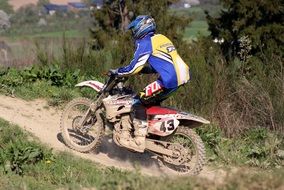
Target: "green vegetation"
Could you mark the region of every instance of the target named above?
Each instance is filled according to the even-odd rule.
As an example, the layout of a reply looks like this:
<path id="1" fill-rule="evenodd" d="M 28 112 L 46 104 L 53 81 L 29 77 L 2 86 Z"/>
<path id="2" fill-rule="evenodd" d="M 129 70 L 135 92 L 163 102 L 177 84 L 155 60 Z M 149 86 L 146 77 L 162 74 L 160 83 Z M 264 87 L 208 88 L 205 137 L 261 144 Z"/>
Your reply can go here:
<path id="1" fill-rule="evenodd" d="M 11 37 L 46 37 L 62 37 L 62 33 L 65 32 L 67 37 L 78 37 L 87 36 L 84 34 L 88 33 L 88 29 L 90 24 L 89 12 L 77 12 L 79 13 L 69 12 L 65 13 L 63 12 L 59 12 L 53 16 L 46 14 L 43 10 L 43 4 L 47 2 L 44 0 L 38 2 L 38 5 L 33 5 L 31 4 L 20 8 L 13 14 L 12 14 L 10 19 L 11 23 L 11 28 L 5 31 L 4 36 Z"/>
<path id="2" fill-rule="evenodd" d="M 207 36 L 211 33 L 208 30 L 208 25 L 206 21 L 192 21 L 189 25 L 185 30 L 184 38 L 191 41 L 194 40 L 198 40 L 196 39 L 200 36 Z"/>
<path id="3" fill-rule="evenodd" d="M 8 0 L 1 0 L 0 3 L 0 10 L 2 10 L 9 14 L 13 13 L 13 9 L 9 3 L 8 4 Z"/>
<path id="4" fill-rule="evenodd" d="M 155 12 L 159 32 L 166 34 L 174 42 L 182 58 L 190 65 L 192 76 L 191 83 L 180 88 L 176 95 L 168 99 L 165 104 L 187 111 L 195 112 L 208 118 L 222 128 L 226 136 L 233 136 L 241 133 L 250 128 L 267 128 L 283 132 L 284 120 L 283 73 L 283 56 L 279 49 L 273 46 L 269 50 L 265 49 L 255 54 L 247 49 L 251 46 L 246 43 L 253 40 L 254 36 L 247 34 L 242 38 L 243 44 L 234 58 L 228 60 L 223 51 L 223 45 L 213 43 L 214 30 L 212 36 L 204 37 L 200 36 L 196 42 L 188 43 L 181 40 L 189 20 L 185 18 L 185 14 L 172 16 L 176 12 L 169 12 L 167 1 L 160 1 L 160 3 L 140 1 L 135 5 L 126 3 L 124 7 L 126 11 L 135 10 L 135 15 Z M 132 40 L 129 34 L 125 32 L 121 26 L 126 21 L 119 17 L 118 21 L 105 22 L 114 16 L 106 10 L 111 7 L 114 11 L 118 9 L 117 5 L 118 1 L 114 1 L 103 9 L 94 13 L 95 18 L 94 25 L 98 30 L 92 29 L 94 42 L 90 48 L 88 41 L 80 40 L 75 45 L 63 38 L 61 48 L 58 47 L 59 57 L 48 53 L 46 44 L 48 40 L 37 43 L 37 60 L 43 68 L 39 68 L 44 72 L 55 65 L 62 75 L 71 76 L 68 72 L 72 73 L 80 69 L 79 77 L 71 83 L 67 81 L 70 85 L 61 84 L 56 86 L 68 89 L 77 82 L 86 78 L 101 78 L 103 73 L 112 68 L 117 68 L 130 62 L 134 49 Z M 145 84 L 152 82 L 156 78 L 147 76 L 130 77 L 129 83 L 136 91 L 141 90 Z M 3 84 L 10 88 L 18 86 L 33 85 L 33 80 L 26 83 L 16 77 L 14 84 L 4 81 Z M 202 28 L 205 22 L 193 21 L 192 25 Z M 201 14 L 201 10 L 193 7 L 192 12 Z M 1 80 L 5 80 L 7 73 L 5 71 Z M 56 81 L 49 82 L 51 86 L 55 86 Z M 60 76 L 58 80 L 66 80 Z M 15 93 L 23 91 L 16 89 Z M 186 30 L 189 34 L 193 32 Z M 36 81 L 41 80 L 40 76 Z M 144 81 L 142 85 L 140 81 Z"/>
<path id="5" fill-rule="evenodd" d="M 93 98 L 95 93 L 90 90 L 86 89 L 80 90 L 74 87 L 78 82 L 85 80 L 85 77 L 81 75 L 79 70 L 71 71 L 62 71 L 58 65 L 48 65 L 47 67 L 39 66 L 35 66 L 31 67 L 21 70 L 14 69 L 12 68 L 4 69 L 0 72 L 1 80 L 0 78 L 1 85 L 0 92 L 11 95 L 27 99 L 44 98 L 49 99 L 49 104 L 52 106 L 57 106 L 74 98 L 80 96 L 84 96 Z M 91 75 L 89 79 L 92 79 Z"/>
<path id="6" fill-rule="evenodd" d="M 203 36 L 209 36 L 210 34 L 209 30 L 208 29 L 208 25 L 206 21 L 206 16 L 205 11 L 209 12 L 211 14 L 209 15 L 218 16 L 219 14 L 220 9 L 221 11 L 221 7 L 220 5 L 208 4 L 200 4 L 202 5 L 192 7 L 187 9 L 182 8 L 176 9 L 170 9 L 170 13 L 173 15 L 183 16 L 188 17 L 192 20 L 191 21 L 185 30 L 184 35 L 185 40 L 191 41 L 196 40 L 200 37 Z"/>
<path id="7" fill-rule="evenodd" d="M 111 168 L 99 168 L 90 162 L 77 159 L 65 154 L 58 155 L 45 148 L 27 143 L 17 144 L 12 140 L 10 145 L 1 144 L 1 156 L 5 155 L 6 160 L 16 160 L 15 170 L 2 161 L 5 166 L 0 177 L 1 188 L 22 188 L 26 186 L 31 189 L 37 187 L 51 189 L 63 187 L 77 188 L 86 187 L 96 187 L 100 189 L 189 189 L 193 188 L 208 189 L 283 189 L 284 109 L 283 34 L 283 20 L 281 16 L 283 5 L 278 1 L 265 0 L 257 6 L 254 2 L 245 2 L 222 0 L 224 6 L 221 12 L 217 13 L 213 11 L 207 14 L 207 23 L 202 9 L 197 7 L 179 10 L 168 10 L 168 5 L 174 1 L 148 1 L 137 1 L 133 4 L 126 0 L 123 11 L 133 11 L 134 15 L 145 14 L 155 15 L 159 32 L 168 36 L 175 44 L 181 57 L 191 66 L 192 79 L 189 85 L 182 86 L 174 96 L 169 98 L 164 104 L 182 110 L 196 113 L 209 119 L 214 124 L 197 130 L 206 145 L 208 156 L 208 163 L 215 167 L 234 167 L 241 168 L 226 179 L 223 184 L 217 184 L 197 178 L 184 178 L 174 179 L 145 177 L 136 172 L 124 172 Z M 103 10 L 94 12 L 92 34 L 93 40 L 91 45 L 86 41 L 80 40 L 74 45 L 64 38 L 58 48 L 58 55 L 48 53 L 45 45 L 49 38 L 45 39 L 36 45 L 37 49 L 37 60 L 38 65 L 21 69 L 3 68 L 0 74 L 1 92 L 15 95 L 23 98 L 30 99 L 41 97 L 50 99 L 50 105 L 58 105 L 77 96 L 94 96 L 88 91 L 80 91 L 73 88 L 75 83 L 88 79 L 98 79 L 102 82 L 102 74 L 109 69 L 128 64 L 132 57 L 134 50 L 133 43 L 129 33 L 125 32 L 122 26 L 126 23 L 125 18 L 118 16 L 118 20 L 112 20 L 113 14 L 120 10 L 117 5 L 118 1 L 113 1 Z M 156 77 L 142 76 L 136 76 L 129 79 L 129 85 L 137 91 L 142 89 L 147 84 L 153 81 Z M 48 29 L 44 29 L 25 34 L 37 36 L 44 31 L 46 36 L 56 37 L 60 34 Z M 21 158 L 14 159 L 12 152 L 18 148 L 21 153 Z M 65 34 L 73 37 L 79 35 L 72 29 L 65 27 L 70 33 Z M 224 44 L 213 43 L 213 38 L 224 39 Z M 22 140 L 21 132 L 16 132 L 14 136 L 19 136 Z M 6 122 L 1 122 L 1 126 L 8 126 Z M 46 163 L 47 159 L 54 159 L 50 163 Z M 2 132 L 7 136 L 12 135 L 8 132 Z M 183 37 L 191 39 L 183 42 Z M 11 151 L 3 151 L 5 146 Z M 27 158 L 27 154 L 34 155 Z"/>
<path id="8" fill-rule="evenodd" d="M 283 45 L 284 41 L 282 35 L 284 30 L 283 21 L 283 15 L 284 5 L 282 0 L 267 0 L 259 2 L 255 1 L 251 2 L 247 1 L 241 1 L 223 0 L 222 3 L 224 8 L 219 16 L 212 16 L 207 11 L 207 19 L 211 33 L 213 38 L 223 38 L 224 42 L 221 46 L 222 52 L 226 57 L 231 59 L 237 56 L 244 60 L 244 53 L 256 56 L 263 59 L 270 56 L 283 53 L 284 49 Z M 245 50 L 249 52 L 241 52 L 241 49 Z"/>
<path id="9" fill-rule="evenodd" d="M 162 33 L 171 38 L 175 43 L 179 47 L 183 47 L 184 44 L 182 40 L 184 28 L 189 24 L 189 18 L 184 16 L 177 15 L 171 14 L 168 10 L 169 5 L 173 4 L 173 2 L 177 2 L 177 0 L 171 0 L 149 1 L 151 0 L 143 1 L 141 0 L 134 3 L 130 1 L 124 1 L 121 4 L 119 0 L 115 0 L 106 4 L 101 11 L 94 10 L 92 15 L 94 23 L 92 29 L 92 37 L 94 40 L 94 45 L 96 49 L 103 49 L 114 48 L 112 42 L 113 40 L 117 40 L 117 45 L 114 50 L 124 56 L 117 57 L 115 60 L 117 65 L 129 60 L 132 56 L 130 52 L 133 48 L 133 43 L 130 34 L 130 32 L 126 33 L 127 26 L 130 22 L 130 20 L 139 15 L 146 15 L 144 14 L 152 15 L 155 20 L 157 24 L 157 32 Z M 119 14 L 120 12 L 120 8 L 121 10 L 123 14 Z M 110 40 L 109 36 L 113 37 Z M 123 45 L 125 47 L 122 49 Z"/>
<path id="10" fill-rule="evenodd" d="M 64 33 L 65 33 L 65 37 L 76 38 L 78 38 L 87 37 L 88 31 L 86 17 L 82 18 L 75 19 L 73 18 L 64 18 L 58 17 L 60 18 L 53 16 L 55 17 L 47 18 L 41 18 L 46 20 L 47 24 L 46 26 L 40 26 L 38 25 L 39 19 L 38 17 L 35 22 L 29 22 L 23 25 L 24 24 L 21 24 L 26 22 L 25 20 L 21 22 L 17 23 L 11 19 L 11 28 L 4 33 L 4 36 L 11 38 L 16 38 L 20 39 L 24 37 L 29 37 L 33 38 L 38 37 L 57 37 L 62 38 L 63 34 Z M 21 16 L 23 15 L 19 15 L 19 17 Z M 16 19 L 17 21 L 17 18 L 13 18 Z M 21 28 L 20 30 L 18 29 Z"/>
<path id="11" fill-rule="evenodd" d="M 138 170 L 133 172 L 123 171 L 113 168 L 102 167 L 89 161 L 77 158 L 67 153 L 55 153 L 50 149 L 38 144 L 38 142 L 32 139 L 29 134 L 22 132 L 17 126 L 11 125 L 7 122 L 0 120 L 0 185 L 0 189 L 47 189 L 68 188 L 73 189 L 84 188 L 90 188 L 95 187 L 99 189 L 154 189 L 193 189 L 197 188 L 206 189 L 218 189 L 222 188 L 229 189 L 249 188 L 268 189 L 274 189 L 283 187 L 283 169 L 261 170 L 255 171 L 255 168 L 244 168 L 230 176 L 223 182 L 219 184 L 212 181 L 194 177 L 183 177 L 175 178 L 142 176 Z"/>
<path id="12" fill-rule="evenodd" d="M 67 38 L 82 38 L 88 36 L 84 33 L 86 32 L 75 30 L 68 30 L 64 31 L 60 31 L 48 32 L 43 32 L 27 34 L 22 34 L 15 36 L 9 36 L 9 39 L 18 40 L 20 40 L 24 38 L 26 39 L 33 40 L 31 39 L 50 38 L 55 38 L 62 39 L 63 35 L 64 36 Z"/>
<path id="13" fill-rule="evenodd" d="M 269 168 L 280 168 L 284 166 L 284 141 L 283 134 L 279 134 L 271 132 L 267 129 L 259 128 L 250 129 L 238 136 L 231 138 L 225 138 L 221 131 L 219 127 L 213 126 L 208 126 L 203 128 L 198 128 L 197 131 L 206 145 L 207 150 L 206 150 L 209 157 L 207 162 L 215 165 L 219 165 L 231 167 L 234 166 L 250 166 L 262 168 L 266 169 Z"/>
<path id="14" fill-rule="evenodd" d="M 210 45 L 216 49 L 215 53 L 219 55 L 219 62 L 206 61 L 214 68 L 220 69 L 219 88 L 218 94 L 215 94 L 216 99 L 220 98 L 218 102 L 219 106 L 216 110 L 218 117 L 224 118 L 220 125 L 226 126 L 226 123 L 236 123 L 237 128 L 249 128 L 246 126 L 259 126 L 278 130 L 283 132 L 284 120 L 284 116 L 283 75 L 283 45 L 283 39 L 281 34 L 284 32 L 282 13 L 284 5 L 279 1 L 273 1 L 267 0 L 260 3 L 254 2 L 238 2 L 222 0 L 224 8 L 219 16 L 210 16 L 207 12 L 207 18 L 211 34 L 211 38 L 206 39 L 206 43 L 216 38 L 225 40 L 219 45 Z M 235 127 L 230 126 L 230 130 Z M 217 73 L 213 71 L 213 75 Z"/>

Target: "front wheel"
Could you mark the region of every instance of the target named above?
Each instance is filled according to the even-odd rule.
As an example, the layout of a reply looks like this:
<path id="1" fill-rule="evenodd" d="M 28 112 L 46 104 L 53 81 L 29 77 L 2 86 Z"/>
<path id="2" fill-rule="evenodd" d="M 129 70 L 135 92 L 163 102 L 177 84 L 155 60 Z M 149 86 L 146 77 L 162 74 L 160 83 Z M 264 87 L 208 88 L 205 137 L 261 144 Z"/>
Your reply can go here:
<path id="1" fill-rule="evenodd" d="M 175 156 L 164 156 L 159 159 L 160 167 L 165 170 L 170 171 L 179 175 L 195 175 L 199 174 L 205 164 L 205 148 L 203 143 L 201 139 L 193 130 L 186 127 L 180 126 L 175 133 L 165 140 L 172 143 L 167 148 L 176 152 Z"/>
<path id="2" fill-rule="evenodd" d="M 95 114 L 90 111 L 90 106 L 92 102 L 90 99 L 84 98 L 76 98 L 67 104 L 65 108 L 62 113 L 60 126 L 61 128 L 61 133 L 64 141 L 67 146 L 79 152 L 88 152 L 97 148 L 99 144 L 104 131 L 103 123 L 99 117 L 98 119 Z M 86 117 L 85 121 L 83 125 L 80 124 L 83 117 Z"/>

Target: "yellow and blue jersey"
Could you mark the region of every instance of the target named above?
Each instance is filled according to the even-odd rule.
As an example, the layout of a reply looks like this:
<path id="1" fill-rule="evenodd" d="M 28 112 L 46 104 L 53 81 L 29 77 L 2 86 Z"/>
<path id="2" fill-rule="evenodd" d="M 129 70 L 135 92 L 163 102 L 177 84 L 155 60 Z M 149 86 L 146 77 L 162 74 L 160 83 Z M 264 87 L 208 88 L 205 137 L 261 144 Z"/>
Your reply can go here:
<path id="1" fill-rule="evenodd" d="M 129 65 L 118 69 L 118 75 L 132 75 L 137 73 L 141 71 L 148 61 L 150 68 L 155 73 L 159 73 L 158 82 L 165 88 L 175 88 L 183 84 L 187 83 L 190 79 L 189 67 L 185 63 L 178 54 L 172 42 L 168 38 L 163 35 L 159 34 L 150 33 L 143 38 L 136 41 L 136 50 L 133 59 Z"/>

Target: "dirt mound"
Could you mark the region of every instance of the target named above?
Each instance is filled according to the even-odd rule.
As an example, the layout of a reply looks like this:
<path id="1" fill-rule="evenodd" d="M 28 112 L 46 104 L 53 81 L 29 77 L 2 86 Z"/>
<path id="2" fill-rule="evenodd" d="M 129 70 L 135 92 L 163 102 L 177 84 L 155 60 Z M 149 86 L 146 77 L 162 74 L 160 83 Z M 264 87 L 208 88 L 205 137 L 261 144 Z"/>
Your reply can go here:
<path id="1" fill-rule="evenodd" d="M 72 151 L 63 144 L 60 132 L 60 121 L 61 111 L 48 106 L 46 101 L 42 100 L 26 101 L 19 99 L 0 95 L 0 117 L 10 122 L 18 125 L 24 129 L 30 132 L 42 142 L 55 149 L 55 150 L 72 152 L 74 154 L 83 158 L 89 159 L 98 163 L 108 166 L 113 166 L 122 169 L 135 170 L 138 166 L 142 173 L 150 175 L 163 175 L 160 170 L 156 162 L 156 160 L 151 158 L 151 154 L 142 154 L 129 152 L 128 150 L 121 148 L 115 145 L 110 138 L 104 138 L 98 154 L 94 153 L 85 154 Z M 214 170 L 206 168 L 201 172 L 200 176 L 220 183 L 226 175 L 226 172 L 222 170 Z"/>

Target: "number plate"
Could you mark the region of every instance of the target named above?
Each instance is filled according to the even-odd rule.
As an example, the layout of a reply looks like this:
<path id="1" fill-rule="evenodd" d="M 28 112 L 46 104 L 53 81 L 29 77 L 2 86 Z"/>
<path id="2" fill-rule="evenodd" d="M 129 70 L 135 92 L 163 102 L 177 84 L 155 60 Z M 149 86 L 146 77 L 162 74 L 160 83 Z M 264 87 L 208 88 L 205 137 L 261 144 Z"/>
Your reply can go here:
<path id="1" fill-rule="evenodd" d="M 179 123 L 180 122 L 176 119 L 172 117 L 167 117 L 169 118 L 165 118 L 158 120 L 152 120 L 149 126 L 149 132 L 153 134 L 156 134 L 160 136 L 165 136 L 169 135 L 174 132 L 177 127 L 178 127 Z"/>

